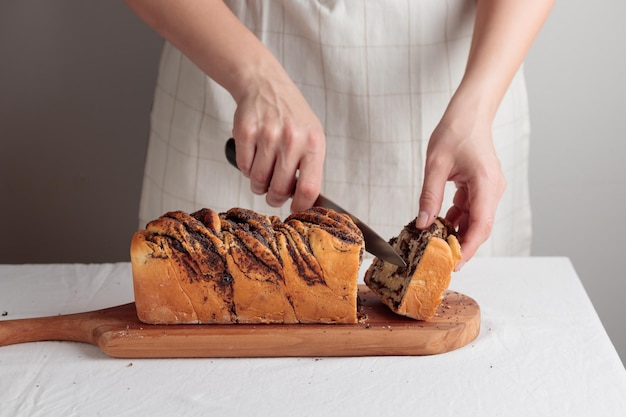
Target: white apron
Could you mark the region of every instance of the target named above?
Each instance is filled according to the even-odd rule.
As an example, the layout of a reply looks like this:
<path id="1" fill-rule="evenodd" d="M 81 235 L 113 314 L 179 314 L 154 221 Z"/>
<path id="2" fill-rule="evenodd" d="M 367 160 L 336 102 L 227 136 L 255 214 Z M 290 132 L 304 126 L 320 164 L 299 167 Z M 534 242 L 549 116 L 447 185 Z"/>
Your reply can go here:
<path id="1" fill-rule="evenodd" d="M 322 193 L 363 220 L 386 239 L 394 236 L 417 215 L 427 144 L 463 74 L 473 27 L 475 0 L 366 0 L 282 0 L 248 1 L 226 1 L 233 11 L 279 59 L 320 119 L 327 137 L 327 152 Z M 289 213 L 289 201 L 280 210 L 266 206 L 265 196 L 255 196 L 250 191 L 248 180 L 226 162 L 223 146 L 231 134 L 235 103 L 227 91 L 206 76 L 175 48 L 166 43 L 162 56 L 151 119 L 151 128 L 140 209 L 140 226 L 170 210 L 194 211 L 203 207 L 224 211 L 232 207 L 243 207 L 285 218 Z M 505 256 L 530 254 L 531 224 L 528 184 L 529 124 L 525 83 L 520 69 L 506 95 L 496 116 L 493 131 L 495 144 L 507 182 L 507 188 L 499 205 L 491 238 L 480 248 L 477 255 Z M 451 206 L 454 186 L 451 182 L 447 187 L 442 214 Z"/>

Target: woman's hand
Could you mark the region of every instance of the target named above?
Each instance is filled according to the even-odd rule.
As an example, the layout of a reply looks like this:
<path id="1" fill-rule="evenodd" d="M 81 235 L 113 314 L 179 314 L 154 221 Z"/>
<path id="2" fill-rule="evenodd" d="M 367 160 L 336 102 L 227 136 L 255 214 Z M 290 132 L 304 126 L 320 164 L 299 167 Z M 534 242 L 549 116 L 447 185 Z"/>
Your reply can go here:
<path id="1" fill-rule="evenodd" d="M 157 0 L 126 0 L 129 6 L 150 26 L 180 50 L 210 77 L 226 89 L 237 103 L 233 132 L 237 147 L 237 163 L 242 172 L 249 178 L 252 191 L 257 194 L 267 193 L 267 203 L 273 206 L 280 206 L 293 194 L 291 209 L 295 211 L 311 208 L 320 192 L 325 152 L 325 136 L 320 122 L 278 61 L 253 33 L 240 22 L 222 0 L 195 0 L 179 1 Z"/>
<path id="2" fill-rule="evenodd" d="M 447 180 L 454 181 L 457 187 L 453 204 L 445 216 L 459 229 L 463 256 L 456 269 L 472 258 L 478 248 L 490 235 L 497 206 L 505 187 L 505 181 L 493 147 L 491 128 L 498 107 L 511 81 L 521 65 L 528 50 L 552 7 L 554 0 L 477 0 L 475 24 L 467 65 L 463 78 L 442 119 L 430 139 L 425 170 L 424 184 L 421 195 L 417 226 L 423 228 L 431 224 L 441 208 L 444 184 Z"/>
<path id="3" fill-rule="evenodd" d="M 266 201 L 271 206 L 280 207 L 293 195 L 291 210 L 296 211 L 307 209 L 313 205 L 320 192 L 325 154 L 325 137 L 321 123 L 297 88 L 282 69 L 276 68 L 265 75 L 263 70 L 256 70 L 254 76 L 245 84 L 249 87 L 241 96 L 237 97 L 237 109 L 234 116 L 233 136 L 237 145 L 237 164 L 244 175 L 250 179 L 250 186 L 253 193 L 260 195 L 266 194 Z"/>
<path id="4" fill-rule="evenodd" d="M 491 119 L 476 117 L 474 112 L 462 106 L 457 107 L 453 102 L 432 135 L 427 152 L 424 181 L 420 201 L 420 210 L 416 227 L 421 228 L 428 226 L 441 210 L 445 184 L 449 181 L 454 181 L 457 189 L 453 199 L 453 206 L 447 211 L 446 218 L 458 229 L 463 258 L 456 267 L 458 271 L 466 261 L 472 258 L 479 247 L 490 235 L 494 221 L 497 206 L 505 188 L 505 179 L 493 145 L 491 130 Z"/>

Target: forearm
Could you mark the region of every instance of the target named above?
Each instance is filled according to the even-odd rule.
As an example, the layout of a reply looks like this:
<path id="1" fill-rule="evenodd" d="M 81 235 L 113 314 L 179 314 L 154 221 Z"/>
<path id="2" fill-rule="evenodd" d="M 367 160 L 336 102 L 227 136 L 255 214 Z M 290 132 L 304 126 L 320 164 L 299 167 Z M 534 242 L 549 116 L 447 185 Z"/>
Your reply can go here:
<path id="1" fill-rule="evenodd" d="M 275 57 L 238 19 L 221 0 L 125 0 L 129 6 L 150 26 L 189 58 L 206 74 L 229 91 L 237 104 L 233 119 L 232 134 L 236 141 L 238 166 L 243 174 L 249 178 L 252 192 L 259 195 L 264 194 L 269 205 L 278 207 L 285 203 L 293 193 L 291 209 L 297 211 L 312 207 L 321 187 L 325 150 L 325 137 L 322 125 L 302 94 Z"/>
<path id="2" fill-rule="evenodd" d="M 205 73 L 229 91 L 236 101 L 243 95 L 251 79 L 259 76 L 260 71 L 281 72 L 282 68 L 270 52 L 237 18 L 221 0 L 125 0 L 129 7 L 154 30 L 180 50 Z"/>
<path id="3" fill-rule="evenodd" d="M 479 115 L 492 120 L 500 103 L 512 80 L 522 63 L 531 45 L 552 8 L 554 0 L 477 0 L 477 6 L 475 26 L 465 74 L 454 99 L 470 104 Z"/>

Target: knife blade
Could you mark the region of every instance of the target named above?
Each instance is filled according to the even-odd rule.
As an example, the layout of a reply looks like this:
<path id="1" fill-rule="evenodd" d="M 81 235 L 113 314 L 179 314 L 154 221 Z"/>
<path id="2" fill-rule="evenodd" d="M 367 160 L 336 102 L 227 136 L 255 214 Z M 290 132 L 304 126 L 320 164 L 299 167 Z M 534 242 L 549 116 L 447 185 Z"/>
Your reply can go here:
<path id="1" fill-rule="evenodd" d="M 400 267 L 407 267 L 406 263 L 390 244 L 380 236 L 373 230 L 358 218 L 321 194 L 320 194 L 313 205 L 328 208 L 340 213 L 347 214 L 363 234 L 365 243 L 365 250 L 369 253 L 385 261 Z M 234 167 L 238 169 L 236 158 L 236 148 L 234 139 L 230 138 L 226 143 L 225 148 L 226 157 L 229 163 Z"/>

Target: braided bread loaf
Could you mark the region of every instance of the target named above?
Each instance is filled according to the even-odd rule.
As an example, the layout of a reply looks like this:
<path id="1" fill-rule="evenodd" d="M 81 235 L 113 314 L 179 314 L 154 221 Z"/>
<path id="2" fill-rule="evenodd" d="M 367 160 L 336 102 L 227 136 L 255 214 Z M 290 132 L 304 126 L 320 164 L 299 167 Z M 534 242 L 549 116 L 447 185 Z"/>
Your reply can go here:
<path id="1" fill-rule="evenodd" d="M 364 249 L 363 235 L 348 216 L 324 208 L 316 207 L 306 211 L 292 214 L 283 223 L 277 216 L 267 216 L 241 208 L 234 208 L 224 213 L 203 209 L 190 214 L 179 211 L 167 213 L 134 234 L 130 249 L 136 308 L 140 321 L 153 324 L 203 323 L 357 323 L 357 280 Z"/>

